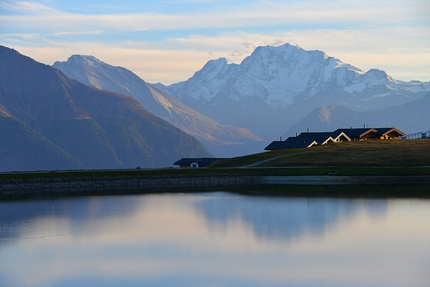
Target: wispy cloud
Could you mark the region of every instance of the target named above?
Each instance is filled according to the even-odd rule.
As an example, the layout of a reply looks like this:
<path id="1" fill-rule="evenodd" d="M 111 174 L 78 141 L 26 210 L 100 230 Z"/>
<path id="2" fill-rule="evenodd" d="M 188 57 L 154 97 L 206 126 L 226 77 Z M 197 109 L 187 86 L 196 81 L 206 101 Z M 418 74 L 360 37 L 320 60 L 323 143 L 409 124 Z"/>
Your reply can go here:
<path id="1" fill-rule="evenodd" d="M 201 29 L 255 27 L 259 27 L 306 24 L 311 25 L 317 24 L 321 26 L 339 23 L 349 23 L 349 25 L 366 24 L 364 25 L 378 24 L 385 25 L 402 22 L 414 20 L 427 18 L 427 14 L 419 7 L 412 5 L 405 6 L 401 5 L 396 6 L 392 4 L 388 6 L 382 3 L 375 1 L 368 5 L 336 5 L 328 3 L 324 5 L 318 5 L 314 2 L 295 3 L 287 2 L 262 2 L 227 10 L 184 14 L 152 13 L 146 13 L 138 11 L 134 13 L 112 14 L 79 14 L 60 11 L 39 3 L 23 2 L 6 3 L 2 4 L 2 8 L 19 13 L 18 15 L 8 15 L 0 17 L 1 22 L 13 22 L 21 27 L 35 28 L 39 26 L 44 29 L 50 26 L 52 30 L 59 29 L 64 30 L 68 27 L 73 29 L 84 30 L 93 27 L 103 28 L 104 32 L 121 31 L 134 31 L 154 29 L 158 30 Z"/>

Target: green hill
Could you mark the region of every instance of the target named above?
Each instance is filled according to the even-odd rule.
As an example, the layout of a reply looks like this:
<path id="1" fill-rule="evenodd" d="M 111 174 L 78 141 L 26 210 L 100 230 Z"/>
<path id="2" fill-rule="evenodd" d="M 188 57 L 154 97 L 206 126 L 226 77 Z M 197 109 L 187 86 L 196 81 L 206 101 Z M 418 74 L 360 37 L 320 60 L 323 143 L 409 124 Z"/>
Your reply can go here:
<path id="1" fill-rule="evenodd" d="M 413 140 L 374 140 L 353 142 L 335 143 L 322 146 L 317 146 L 305 149 L 295 149 L 271 151 L 242 157 L 238 157 L 220 162 L 215 165 L 217 167 L 242 167 L 246 166 L 251 167 L 307 167 L 330 166 L 359 167 L 397 167 L 430 166 L 430 139 L 415 139 Z"/>

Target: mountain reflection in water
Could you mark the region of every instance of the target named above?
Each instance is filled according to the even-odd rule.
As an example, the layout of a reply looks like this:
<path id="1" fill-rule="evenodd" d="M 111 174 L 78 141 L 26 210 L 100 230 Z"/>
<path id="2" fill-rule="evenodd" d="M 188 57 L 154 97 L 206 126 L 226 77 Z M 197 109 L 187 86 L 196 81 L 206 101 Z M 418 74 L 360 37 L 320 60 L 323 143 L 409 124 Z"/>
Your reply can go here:
<path id="1" fill-rule="evenodd" d="M 430 227 L 430 202 L 426 200 L 353 199 L 331 198 L 298 198 L 253 196 L 224 192 L 88 197 L 44 200 L 0 202 L 0 286 L 10 287 L 47 286 L 237 286 L 377 286 L 382 287 L 429 286 L 430 254 Z"/>
<path id="2" fill-rule="evenodd" d="M 302 235 L 320 235 L 324 234 L 326 228 L 335 225 L 341 220 L 346 221 L 361 211 L 365 212 L 373 217 L 378 216 L 384 216 L 387 211 L 387 200 L 370 200 L 319 198 L 289 198 L 288 200 L 284 198 L 248 197 L 233 197 L 229 196 L 227 199 L 220 194 L 195 203 L 194 206 L 211 224 L 222 225 L 226 226 L 230 221 L 239 220 L 251 227 L 256 236 L 265 239 L 289 240 Z"/>

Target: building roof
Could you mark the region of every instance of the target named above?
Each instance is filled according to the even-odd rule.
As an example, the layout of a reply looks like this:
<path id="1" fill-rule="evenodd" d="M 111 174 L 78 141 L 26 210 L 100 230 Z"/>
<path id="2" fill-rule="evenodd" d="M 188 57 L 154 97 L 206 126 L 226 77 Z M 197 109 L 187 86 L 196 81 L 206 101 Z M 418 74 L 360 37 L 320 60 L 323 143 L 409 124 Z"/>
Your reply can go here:
<path id="1" fill-rule="evenodd" d="M 290 137 L 284 141 L 274 141 L 265 148 L 265 150 L 291 149 L 294 148 L 306 148 L 310 147 L 314 145 L 323 145 L 332 142 L 340 141 L 341 138 L 345 139 L 349 141 L 359 139 L 367 136 L 367 138 L 375 138 L 390 134 L 391 133 L 396 133 L 400 136 L 404 136 L 404 133 L 394 128 L 377 128 L 379 129 L 371 128 L 346 128 L 344 129 L 338 129 L 333 132 L 304 132 L 295 137 Z M 386 137 L 391 137 L 392 135 Z"/>
<path id="2" fill-rule="evenodd" d="M 393 132 L 397 132 L 400 136 L 404 136 L 405 134 L 399 130 L 393 127 L 389 128 L 352 128 L 338 129 L 332 133 L 335 134 L 343 132 L 349 137 L 356 138 L 364 136 L 366 134 L 373 132 L 381 136 L 388 133 Z"/>
<path id="3" fill-rule="evenodd" d="M 326 143 L 331 141 L 332 142 L 334 141 L 332 137 L 332 132 L 304 132 L 299 135 L 295 138 L 299 138 L 307 142 L 310 142 L 315 141 L 320 145 L 326 144 Z"/>
<path id="4" fill-rule="evenodd" d="M 405 136 L 406 134 L 399 130 L 393 127 L 389 128 L 376 128 L 376 129 L 380 135 L 389 134 L 387 133 L 393 132 L 398 133 L 400 137 L 401 136 Z"/>
<path id="5" fill-rule="evenodd" d="M 304 138 L 294 137 L 289 137 L 287 140 L 283 141 L 274 141 L 265 148 L 265 150 L 272 150 L 285 149 L 302 148 L 306 148 L 319 144 L 315 141 Z"/>
<path id="6" fill-rule="evenodd" d="M 338 129 L 333 132 L 334 135 L 339 134 L 342 132 L 351 138 L 351 137 L 356 138 L 361 136 L 372 131 L 377 132 L 377 130 L 373 128 L 346 128 L 342 129 Z"/>

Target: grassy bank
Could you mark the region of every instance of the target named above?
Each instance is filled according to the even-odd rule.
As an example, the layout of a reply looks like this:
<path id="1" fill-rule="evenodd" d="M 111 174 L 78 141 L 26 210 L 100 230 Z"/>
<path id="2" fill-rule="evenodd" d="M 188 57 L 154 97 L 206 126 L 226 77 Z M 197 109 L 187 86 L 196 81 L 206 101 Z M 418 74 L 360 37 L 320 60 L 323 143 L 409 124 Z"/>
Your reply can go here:
<path id="1" fill-rule="evenodd" d="M 354 142 L 335 143 L 303 149 L 296 149 L 272 151 L 241 157 L 235 158 L 218 163 L 216 167 L 238 167 L 242 166 L 269 167 L 315 167 L 322 166 L 349 167 L 388 167 L 392 168 L 409 167 L 423 167 L 430 166 L 430 139 L 417 139 L 415 140 L 374 140 Z M 406 173 L 418 171 L 418 168 L 411 171 L 405 170 Z"/>

